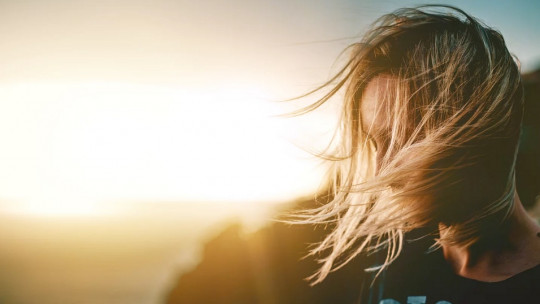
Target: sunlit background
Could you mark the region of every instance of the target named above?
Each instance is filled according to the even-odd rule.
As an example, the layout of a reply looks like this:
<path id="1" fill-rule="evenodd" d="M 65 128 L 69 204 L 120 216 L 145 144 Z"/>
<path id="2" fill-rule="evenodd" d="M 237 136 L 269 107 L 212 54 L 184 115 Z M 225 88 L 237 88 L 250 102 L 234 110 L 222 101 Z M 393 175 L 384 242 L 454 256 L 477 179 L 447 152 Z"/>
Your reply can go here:
<path id="1" fill-rule="evenodd" d="M 426 1 L 306 0 L 254 1 L 121 0 L 111 1 L 52 0 L 0 0 L 0 143 L 0 303 L 161 303 L 177 277 L 197 263 L 202 242 L 216 233 L 224 223 L 239 219 L 254 231 L 274 216 L 276 207 L 313 194 L 322 184 L 325 167 L 303 148 L 321 149 L 333 133 L 338 105 L 331 105 L 302 118 L 285 118 L 279 116 L 310 101 L 277 102 L 303 93 L 326 81 L 336 68 L 335 61 L 342 49 L 357 39 L 375 17 L 401 7 Z M 539 23 L 540 1 L 468 1 L 443 1 L 460 7 L 503 32 L 510 49 L 520 58 L 524 72 L 537 68 L 540 61 Z"/>

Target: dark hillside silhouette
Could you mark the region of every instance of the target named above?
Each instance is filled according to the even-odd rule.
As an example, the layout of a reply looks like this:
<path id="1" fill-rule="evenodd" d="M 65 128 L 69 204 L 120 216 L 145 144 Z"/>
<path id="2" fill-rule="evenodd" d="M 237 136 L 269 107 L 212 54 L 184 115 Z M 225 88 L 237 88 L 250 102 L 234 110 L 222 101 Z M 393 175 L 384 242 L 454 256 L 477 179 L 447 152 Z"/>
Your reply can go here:
<path id="1" fill-rule="evenodd" d="M 527 208 L 532 208 L 537 200 L 537 198 L 540 193 L 540 68 L 530 73 L 523 75 L 524 86 L 525 90 L 525 109 L 520 148 L 516 164 L 516 174 L 517 188 L 523 205 Z"/>
<path id="2" fill-rule="evenodd" d="M 311 287 L 305 278 L 313 273 L 318 267 L 313 257 L 302 259 L 307 253 L 309 244 L 321 239 L 325 234 L 324 229 L 311 226 L 288 225 L 283 223 L 274 223 L 250 235 L 243 236 L 239 224 L 232 225 L 206 244 L 201 263 L 192 271 L 180 277 L 176 286 L 169 295 L 167 303 L 171 304 L 186 303 L 194 304 L 199 303 L 277 303 L 281 304 L 294 303 L 356 303 L 359 296 L 363 278 L 370 278 L 372 275 L 363 271 L 367 264 L 367 259 L 358 259 L 332 274 L 321 284 Z"/>

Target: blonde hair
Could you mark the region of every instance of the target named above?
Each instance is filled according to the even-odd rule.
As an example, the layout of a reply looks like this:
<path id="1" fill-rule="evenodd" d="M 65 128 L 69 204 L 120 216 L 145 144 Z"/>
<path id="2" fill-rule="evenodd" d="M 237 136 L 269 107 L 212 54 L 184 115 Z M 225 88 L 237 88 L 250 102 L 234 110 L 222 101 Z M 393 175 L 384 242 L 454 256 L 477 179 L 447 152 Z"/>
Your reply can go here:
<path id="1" fill-rule="evenodd" d="M 448 6 L 424 6 L 402 9 L 380 17 L 360 43 L 349 47 L 350 58 L 344 68 L 329 82 L 314 91 L 331 88 L 325 96 L 296 114 L 312 111 L 344 89 L 345 95 L 339 134 L 333 141 L 334 150 L 328 150 L 319 155 L 332 163 L 331 202 L 296 215 L 299 223 L 331 223 L 332 231 L 310 253 L 323 255 L 320 269 L 312 277 L 314 284 L 322 281 L 330 271 L 338 269 L 360 253 L 387 250 L 386 261 L 370 270 L 380 270 L 387 266 L 400 254 L 404 233 L 424 226 L 437 235 L 434 245 L 449 244 L 468 246 L 488 235 L 502 223 L 513 207 L 515 186 L 514 169 L 523 109 L 522 84 L 518 66 L 507 49 L 502 35 L 459 9 Z M 362 127 L 361 103 L 367 84 L 378 76 L 386 78 L 387 88 L 377 102 L 377 111 L 384 113 L 384 126 L 377 126 L 384 131 L 376 134 Z"/>

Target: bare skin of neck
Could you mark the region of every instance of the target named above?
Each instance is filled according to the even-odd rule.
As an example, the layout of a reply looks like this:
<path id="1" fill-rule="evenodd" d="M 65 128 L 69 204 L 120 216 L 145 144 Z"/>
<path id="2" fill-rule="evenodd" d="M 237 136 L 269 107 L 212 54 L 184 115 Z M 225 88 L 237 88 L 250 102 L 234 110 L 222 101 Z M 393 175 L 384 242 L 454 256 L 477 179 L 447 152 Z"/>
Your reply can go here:
<path id="1" fill-rule="evenodd" d="M 483 243 L 479 245 L 474 244 L 468 247 L 461 247 L 453 245 L 442 245 L 445 258 L 453 268 L 456 274 L 463 277 L 480 281 L 489 282 L 495 282 L 502 281 L 534 267 L 540 264 L 540 225 L 531 217 L 526 212 L 516 193 L 515 196 L 515 208 L 508 218 L 506 228 L 496 232 L 497 244 Z M 445 229 L 441 224 L 440 229 Z"/>

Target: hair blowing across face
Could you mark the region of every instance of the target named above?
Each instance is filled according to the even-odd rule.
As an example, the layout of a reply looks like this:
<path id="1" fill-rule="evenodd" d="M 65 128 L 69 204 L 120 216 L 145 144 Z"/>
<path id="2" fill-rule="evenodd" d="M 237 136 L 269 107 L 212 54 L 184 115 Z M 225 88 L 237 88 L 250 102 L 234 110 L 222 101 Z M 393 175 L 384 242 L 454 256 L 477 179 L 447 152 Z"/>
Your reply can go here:
<path id="1" fill-rule="evenodd" d="M 312 277 L 315 283 L 322 281 L 331 270 L 342 266 L 359 253 L 366 251 L 387 250 L 387 260 L 378 269 L 386 267 L 400 254 L 404 233 L 417 228 L 432 228 L 437 235 L 435 244 L 453 244 L 467 246 L 485 237 L 502 225 L 506 216 L 512 211 L 515 190 L 514 169 L 523 109 L 522 85 L 518 66 L 507 49 L 502 35 L 457 8 L 445 6 L 425 6 L 416 8 L 401 9 L 379 18 L 360 43 L 354 44 L 348 49 L 350 56 L 346 66 L 329 82 L 317 90 L 331 88 L 324 97 L 297 113 L 314 110 L 342 89 L 345 93 L 339 136 L 333 139 L 334 150 L 325 152 L 322 156 L 332 163 L 332 202 L 298 215 L 304 223 L 333 223 L 333 229 L 321 243 L 312 250 L 312 254 L 326 254 L 321 260 L 321 269 Z M 383 78 L 386 84 L 375 103 L 375 110 L 383 119 L 376 119 L 378 126 L 366 128 L 363 123 L 362 104 L 368 83 Z M 441 225 L 446 228 L 439 233 L 437 228 Z"/>

